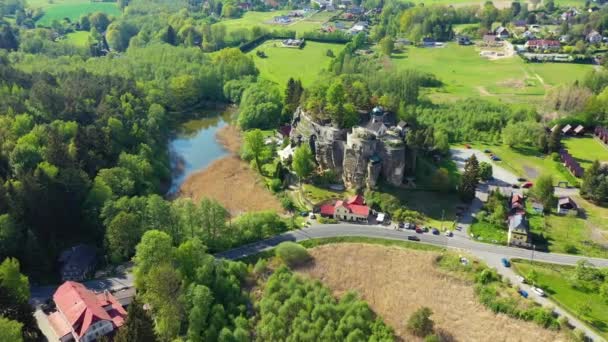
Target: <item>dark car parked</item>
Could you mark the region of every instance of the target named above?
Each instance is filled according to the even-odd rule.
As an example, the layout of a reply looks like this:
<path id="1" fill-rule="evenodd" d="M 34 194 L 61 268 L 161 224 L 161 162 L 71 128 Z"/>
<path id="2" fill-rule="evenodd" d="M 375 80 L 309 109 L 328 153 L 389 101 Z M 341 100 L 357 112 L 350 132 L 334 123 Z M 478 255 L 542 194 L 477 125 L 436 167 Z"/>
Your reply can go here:
<path id="1" fill-rule="evenodd" d="M 408 240 L 413 241 L 420 241 L 420 238 L 416 236 L 412 235 L 410 236 L 408 236 Z"/>

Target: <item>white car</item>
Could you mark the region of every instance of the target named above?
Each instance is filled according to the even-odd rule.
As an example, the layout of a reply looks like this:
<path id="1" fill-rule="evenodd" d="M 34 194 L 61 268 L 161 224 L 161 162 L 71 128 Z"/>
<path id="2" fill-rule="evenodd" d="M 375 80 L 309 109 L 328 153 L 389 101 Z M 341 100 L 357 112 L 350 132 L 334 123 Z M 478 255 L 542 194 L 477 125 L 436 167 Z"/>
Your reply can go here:
<path id="1" fill-rule="evenodd" d="M 544 297 L 546 296 L 545 292 L 540 288 L 536 287 L 533 287 L 533 291 L 539 295 L 539 296 Z"/>
<path id="2" fill-rule="evenodd" d="M 525 278 L 522 276 L 516 276 L 517 281 L 521 283 L 525 283 Z"/>

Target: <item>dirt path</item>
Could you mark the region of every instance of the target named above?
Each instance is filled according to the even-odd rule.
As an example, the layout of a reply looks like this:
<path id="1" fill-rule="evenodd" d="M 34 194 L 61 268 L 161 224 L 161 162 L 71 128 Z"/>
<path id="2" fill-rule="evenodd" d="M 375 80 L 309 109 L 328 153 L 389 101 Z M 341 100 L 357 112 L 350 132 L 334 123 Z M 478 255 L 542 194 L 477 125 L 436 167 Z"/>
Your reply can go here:
<path id="1" fill-rule="evenodd" d="M 479 303 L 471 285 L 448 275 L 435 268 L 434 261 L 436 254 L 399 248 L 362 244 L 332 244 L 311 249 L 314 260 L 314 264 L 303 269 L 299 272 L 318 279 L 331 288 L 335 295 L 339 296 L 350 290 L 356 290 L 384 320 L 393 327 L 400 339 L 408 341 L 420 341 L 405 330 L 405 321 L 416 310 L 422 306 L 427 306 L 431 308 L 436 327 L 452 335 L 455 341 L 565 341 L 565 337 L 556 332 L 543 329 L 533 323 L 513 319 L 503 315 L 496 315 Z"/>
<path id="2" fill-rule="evenodd" d="M 196 203 L 205 197 L 215 199 L 228 209 L 233 216 L 249 211 L 273 210 L 280 213 L 284 211 L 276 197 L 272 195 L 266 187 L 262 178 L 237 156 L 240 150 L 242 139 L 239 128 L 229 125 L 217 132 L 217 139 L 226 149 L 230 151 L 233 155 L 217 160 L 204 169 L 190 175 L 184 182 L 180 188 L 180 197 L 192 198 Z"/>
<path id="3" fill-rule="evenodd" d="M 480 94 L 480 95 L 485 96 L 494 96 L 493 94 L 489 93 L 485 87 L 481 86 L 478 86 L 476 87 Z"/>

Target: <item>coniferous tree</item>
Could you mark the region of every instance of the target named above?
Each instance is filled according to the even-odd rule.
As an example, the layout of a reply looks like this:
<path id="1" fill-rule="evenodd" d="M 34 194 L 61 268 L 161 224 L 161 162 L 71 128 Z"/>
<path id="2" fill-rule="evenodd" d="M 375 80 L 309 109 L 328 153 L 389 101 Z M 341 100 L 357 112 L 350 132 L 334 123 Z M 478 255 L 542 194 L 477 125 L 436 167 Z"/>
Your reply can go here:
<path id="1" fill-rule="evenodd" d="M 555 152 L 559 152 L 559 151 L 561 147 L 561 126 L 557 126 L 551 133 L 549 137 L 548 144 L 547 142 L 548 151 L 552 153 Z"/>
<path id="2" fill-rule="evenodd" d="M 479 164 L 477 159 L 475 155 L 473 155 L 466 161 L 464 173 L 461 178 L 459 188 L 459 192 L 460 196 L 463 201 L 468 202 L 472 201 L 475 197 L 475 193 L 479 180 Z"/>

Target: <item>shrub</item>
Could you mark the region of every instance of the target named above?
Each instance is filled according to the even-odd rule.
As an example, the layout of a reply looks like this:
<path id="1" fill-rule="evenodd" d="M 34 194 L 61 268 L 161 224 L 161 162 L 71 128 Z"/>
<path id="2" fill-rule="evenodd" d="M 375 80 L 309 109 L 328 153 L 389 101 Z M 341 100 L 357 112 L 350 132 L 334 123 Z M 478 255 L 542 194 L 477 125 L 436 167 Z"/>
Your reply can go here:
<path id="1" fill-rule="evenodd" d="M 267 260 L 265 259 L 259 259 L 256 263 L 253 269 L 253 273 L 257 275 L 260 275 L 264 273 L 267 269 Z"/>
<path id="2" fill-rule="evenodd" d="M 268 185 L 270 189 L 273 193 L 277 193 L 282 190 L 282 184 L 281 180 L 277 178 L 272 178 L 274 179 L 271 179 Z"/>
<path id="3" fill-rule="evenodd" d="M 565 253 L 566 252 L 568 254 L 577 254 L 578 252 L 578 250 L 576 246 L 572 244 L 569 243 L 564 246 Z"/>
<path id="4" fill-rule="evenodd" d="M 317 220 L 319 224 L 336 224 L 339 222 L 336 219 L 323 217 L 319 216 Z"/>
<path id="5" fill-rule="evenodd" d="M 305 247 L 294 242 L 284 242 L 279 244 L 276 250 L 276 254 L 278 258 L 290 266 L 295 266 L 300 265 L 306 262 L 311 258 L 308 252 Z"/>
<path id="6" fill-rule="evenodd" d="M 432 335 L 429 335 L 424 338 L 424 342 L 440 342 L 442 341 L 441 337 L 435 334 L 430 334 Z"/>
<path id="7" fill-rule="evenodd" d="M 407 323 L 407 329 L 415 335 L 421 337 L 426 336 L 433 332 L 434 322 L 430 318 L 432 312 L 430 308 L 426 307 L 421 307 L 410 316 Z"/>

